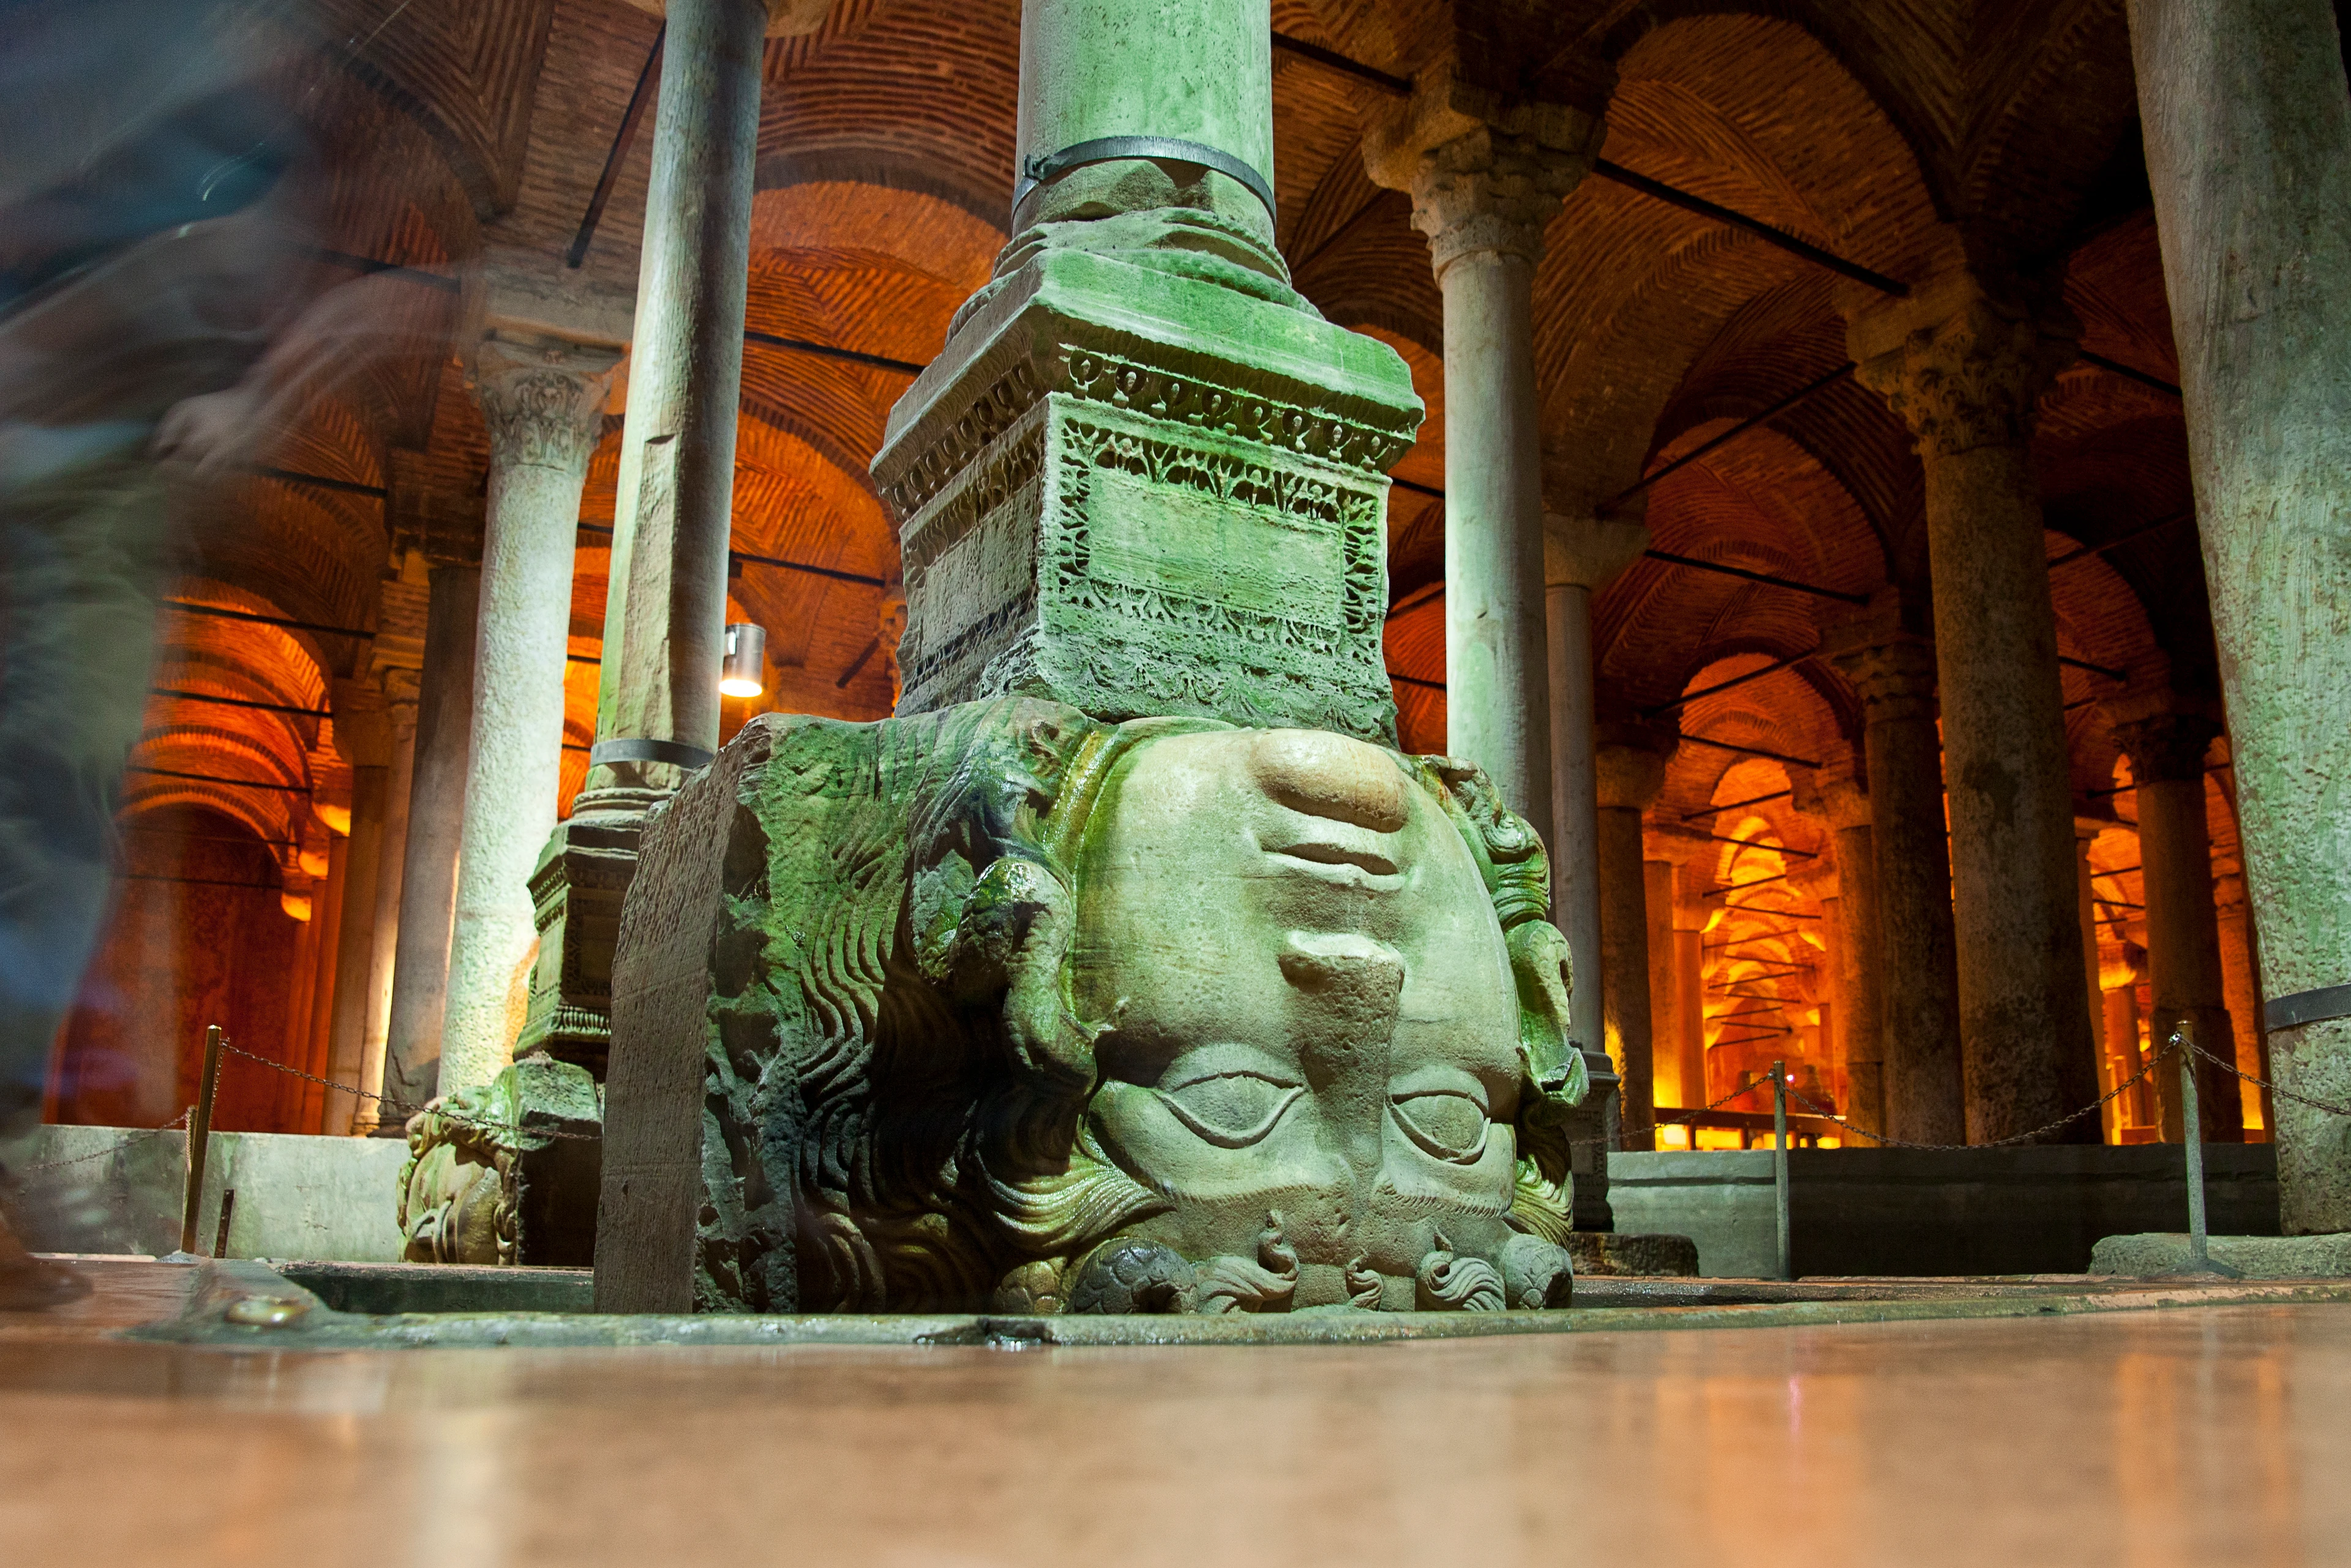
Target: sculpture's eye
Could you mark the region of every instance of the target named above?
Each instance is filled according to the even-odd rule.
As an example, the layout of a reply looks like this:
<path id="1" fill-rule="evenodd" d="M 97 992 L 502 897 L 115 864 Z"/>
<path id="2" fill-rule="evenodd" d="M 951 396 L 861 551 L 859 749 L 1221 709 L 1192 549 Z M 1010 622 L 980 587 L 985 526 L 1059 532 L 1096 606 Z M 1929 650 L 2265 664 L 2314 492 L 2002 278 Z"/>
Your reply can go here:
<path id="1" fill-rule="evenodd" d="M 1391 1103 L 1396 1120 L 1410 1139 L 1425 1152 L 1445 1162 L 1472 1164 L 1483 1152 L 1489 1121 L 1484 1107 L 1469 1094 L 1453 1089 L 1436 1089 L 1399 1094 Z"/>
<path id="2" fill-rule="evenodd" d="M 1241 1148 L 1264 1140 L 1289 1107 L 1305 1092 L 1301 1085 L 1284 1083 L 1252 1071 L 1232 1071 L 1195 1079 L 1174 1088 L 1158 1090 L 1161 1100 L 1187 1128 L 1207 1142 L 1223 1148 Z"/>

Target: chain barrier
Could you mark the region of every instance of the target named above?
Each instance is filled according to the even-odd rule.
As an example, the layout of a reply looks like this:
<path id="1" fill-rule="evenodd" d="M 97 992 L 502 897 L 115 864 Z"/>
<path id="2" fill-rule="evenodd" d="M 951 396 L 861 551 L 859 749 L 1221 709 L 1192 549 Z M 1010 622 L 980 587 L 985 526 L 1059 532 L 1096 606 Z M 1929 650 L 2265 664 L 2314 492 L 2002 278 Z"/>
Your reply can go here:
<path id="1" fill-rule="evenodd" d="M 2036 1128 L 2007 1137 L 1978 1144 L 1944 1144 L 1914 1142 L 1890 1138 L 1855 1125 L 1814 1102 L 1790 1083 L 1787 1092 L 1818 1114 L 1837 1123 L 1841 1128 L 1871 1140 L 1880 1146 L 1937 1151 L 2011 1146 L 2030 1143 L 2099 1111 L 2148 1078 L 2159 1063 L 2172 1052 L 2168 1043 L 2148 1057 L 2138 1071 L 2094 1102 Z"/>
<path id="2" fill-rule="evenodd" d="M 1691 1119 L 1715 1111 L 1735 1100 L 1767 1087 L 1769 1082 L 1767 1079 L 1741 1086 L 1708 1105 L 1681 1112 L 1675 1117 L 1654 1121 L 1646 1127 L 1632 1130 L 1619 1129 L 1612 1134 L 1569 1141 L 1568 1147 L 1576 1148 L 1604 1145 L 1615 1148 L 1627 1139 L 1647 1135 L 1666 1127 L 1689 1125 Z"/>
<path id="3" fill-rule="evenodd" d="M 122 1145 L 116 1144 L 78 1155 L 37 1163 L 10 1169 L 5 1174 L 11 1179 L 22 1178 L 41 1172 L 73 1166 L 117 1155 L 122 1152 Z M 136 1130 L 144 1137 L 172 1131 L 184 1129 L 194 1109 L 190 1106 L 172 1121 L 158 1127 Z"/>
<path id="4" fill-rule="evenodd" d="M 402 1123 L 420 1112 L 431 1112 L 449 1125 L 514 1135 L 528 1134 L 559 1140 L 601 1142 L 601 1134 L 585 1134 L 553 1128 L 527 1128 L 517 1123 L 496 1123 L 460 1116 L 444 1109 L 437 1110 L 431 1104 L 416 1105 L 325 1079 L 245 1051 L 224 1039 L 222 1051 L 315 1085 L 377 1103 L 380 1107 L 405 1114 L 399 1117 Z"/>
<path id="5" fill-rule="evenodd" d="M 357 1095 L 392 1112 L 408 1112 L 399 1119 L 402 1124 L 418 1112 L 430 1111 L 451 1126 L 469 1126 L 478 1133 L 510 1133 L 510 1136 L 529 1133 L 536 1138 L 568 1138 L 575 1143 L 601 1143 L 605 1133 L 569 1133 L 554 1126 L 524 1126 L 518 1122 L 479 1122 L 473 1116 L 460 1116 L 445 1110 L 433 1110 L 433 1105 L 409 1105 L 406 1100 L 392 1100 L 390 1095 L 375 1095 L 354 1086 L 321 1077 L 246 1051 L 224 1039 L 220 1049 L 229 1055 L 240 1055 L 250 1062 L 260 1062 L 270 1071 L 348 1095 Z"/>
<path id="6" fill-rule="evenodd" d="M 2231 1075 L 2269 1092 L 2273 1095 L 2304 1106 L 2338 1116 L 2351 1117 L 2351 1106 L 2317 1100 L 2283 1088 L 2254 1074 L 2242 1071 L 2232 1063 L 2212 1053 L 2190 1039 L 2176 1036 L 2194 1054 Z"/>

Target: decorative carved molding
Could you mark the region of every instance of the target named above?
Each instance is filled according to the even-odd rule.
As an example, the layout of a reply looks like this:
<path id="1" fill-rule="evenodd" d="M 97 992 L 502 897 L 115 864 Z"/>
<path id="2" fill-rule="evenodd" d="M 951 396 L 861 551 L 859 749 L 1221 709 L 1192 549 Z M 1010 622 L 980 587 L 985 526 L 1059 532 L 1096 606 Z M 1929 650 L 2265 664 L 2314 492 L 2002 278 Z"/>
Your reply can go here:
<path id="1" fill-rule="evenodd" d="M 1987 446 L 2022 445 L 2030 437 L 2035 403 L 2059 371 L 2074 357 L 2072 322 L 2058 311 L 2035 312 L 1991 295 L 1964 272 L 1947 274 L 1903 298 L 1872 308 L 1856 317 L 1848 335 L 1860 382 L 1879 393 L 1912 431 L 1921 455 L 1952 455 Z"/>
<path id="2" fill-rule="evenodd" d="M 2130 760 L 2134 781 L 2140 784 L 2201 779 L 2206 756 L 2212 739 L 2222 732 L 2222 725 L 2205 715 L 2184 712 L 2158 713 L 2114 725 L 2116 744 Z"/>
<path id="3" fill-rule="evenodd" d="M 609 397 L 619 352 L 550 340 L 528 342 L 494 335 L 481 341 L 470 381 L 489 428 L 493 467 L 535 466 L 583 475 L 601 434 L 602 409 Z"/>

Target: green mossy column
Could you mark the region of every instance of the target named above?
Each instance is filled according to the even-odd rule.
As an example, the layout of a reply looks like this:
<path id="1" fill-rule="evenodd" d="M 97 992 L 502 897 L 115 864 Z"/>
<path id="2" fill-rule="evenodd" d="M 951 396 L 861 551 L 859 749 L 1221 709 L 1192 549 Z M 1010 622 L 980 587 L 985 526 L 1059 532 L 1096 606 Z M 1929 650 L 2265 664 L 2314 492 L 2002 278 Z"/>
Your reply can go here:
<path id="1" fill-rule="evenodd" d="M 2185 396 L 2197 508 L 2237 776 L 2248 883 L 2260 935 L 2262 985 L 2280 1025 L 2268 1034 L 2273 1071 L 2283 1089 L 2338 1103 L 2351 1100 L 2351 1017 L 2329 1015 L 2351 1003 L 2304 1002 L 2292 1023 L 2279 1001 L 2351 984 L 2351 103 L 2335 19 L 2325 0 L 2133 0 L 2129 11 L 2145 141 Z M 2275 1104 L 2283 1228 L 2291 1234 L 2351 1230 L 2351 1120 L 2278 1098 Z"/>
<path id="2" fill-rule="evenodd" d="M 1270 19 L 1268 0 L 1029 0 L 1023 8 L 1017 139 L 1021 170 L 1079 144 L 1116 135 L 1188 140 L 1228 154 L 1272 181 Z"/>

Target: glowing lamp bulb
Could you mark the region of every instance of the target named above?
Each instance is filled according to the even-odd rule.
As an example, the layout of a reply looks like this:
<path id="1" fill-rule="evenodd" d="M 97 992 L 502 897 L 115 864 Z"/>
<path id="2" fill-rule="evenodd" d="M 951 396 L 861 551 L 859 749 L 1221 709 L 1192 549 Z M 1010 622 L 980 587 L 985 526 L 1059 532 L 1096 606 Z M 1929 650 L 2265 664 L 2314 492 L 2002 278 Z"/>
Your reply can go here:
<path id="1" fill-rule="evenodd" d="M 732 623 L 726 626 L 725 656 L 718 690 L 729 697 L 750 697 L 759 695 L 764 688 L 763 677 L 765 629 L 757 623 Z"/>

